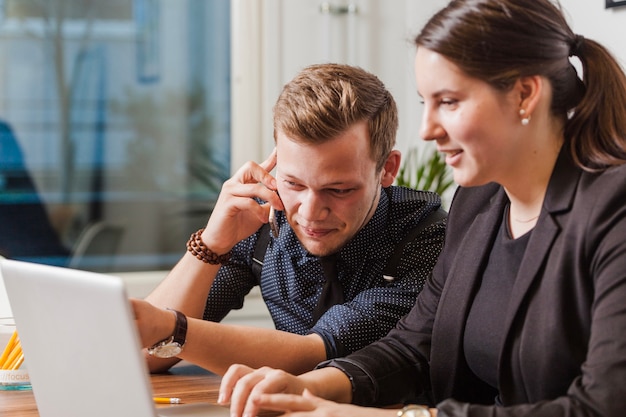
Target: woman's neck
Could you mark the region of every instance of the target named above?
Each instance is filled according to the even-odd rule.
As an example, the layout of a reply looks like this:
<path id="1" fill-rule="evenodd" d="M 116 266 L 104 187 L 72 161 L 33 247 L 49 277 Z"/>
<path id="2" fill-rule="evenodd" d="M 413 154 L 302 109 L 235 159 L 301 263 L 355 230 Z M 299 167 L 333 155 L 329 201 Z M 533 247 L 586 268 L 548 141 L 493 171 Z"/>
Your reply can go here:
<path id="1" fill-rule="evenodd" d="M 510 180 L 502 184 L 510 201 L 509 218 L 509 225 L 514 238 L 523 235 L 534 227 L 539 217 L 548 186 L 560 149 L 550 149 L 535 154 L 513 172 Z"/>

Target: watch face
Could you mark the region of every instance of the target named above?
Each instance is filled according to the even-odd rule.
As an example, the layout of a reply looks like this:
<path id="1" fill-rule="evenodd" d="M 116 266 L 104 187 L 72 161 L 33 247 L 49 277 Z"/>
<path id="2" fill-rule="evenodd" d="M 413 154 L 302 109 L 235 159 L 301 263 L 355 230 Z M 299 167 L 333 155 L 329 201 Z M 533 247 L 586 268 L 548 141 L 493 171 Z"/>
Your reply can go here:
<path id="1" fill-rule="evenodd" d="M 410 405 L 405 407 L 398 413 L 398 417 L 431 417 L 431 413 L 426 407 L 415 405 Z"/>
<path id="2" fill-rule="evenodd" d="M 170 342 L 170 343 L 159 346 L 154 347 L 150 353 L 155 357 L 164 358 L 170 358 L 176 356 L 182 352 L 182 346 L 176 342 Z"/>
<path id="3" fill-rule="evenodd" d="M 424 409 L 411 409 L 404 413 L 404 416 L 409 417 L 429 417 L 431 416 L 430 412 Z"/>

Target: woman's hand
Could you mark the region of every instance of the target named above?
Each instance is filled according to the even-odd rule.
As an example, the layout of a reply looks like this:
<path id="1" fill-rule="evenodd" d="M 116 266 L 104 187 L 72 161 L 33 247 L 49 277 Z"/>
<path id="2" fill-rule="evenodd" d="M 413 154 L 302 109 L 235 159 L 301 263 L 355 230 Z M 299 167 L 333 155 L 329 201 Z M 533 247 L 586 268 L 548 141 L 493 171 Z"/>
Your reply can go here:
<path id="1" fill-rule="evenodd" d="M 254 369 L 244 365 L 232 365 L 222 379 L 218 402 L 223 405 L 230 403 L 231 416 L 256 416 L 261 408 L 258 401 L 264 395 L 270 393 L 293 394 L 302 394 L 306 387 L 303 381 L 295 376 L 283 371 L 266 367 Z"/>
<path id="2" fill-rule="evenodd" d="M 305 390 L 302 395 L 286 394 L 263 394 L 257 397 L 255 401 L 260 409 L 287 413 L 291 416 L 306 417 L 396 417 L 397 410 L 362 407 L 349 404 L 342 404 L 320 398 Z"/>

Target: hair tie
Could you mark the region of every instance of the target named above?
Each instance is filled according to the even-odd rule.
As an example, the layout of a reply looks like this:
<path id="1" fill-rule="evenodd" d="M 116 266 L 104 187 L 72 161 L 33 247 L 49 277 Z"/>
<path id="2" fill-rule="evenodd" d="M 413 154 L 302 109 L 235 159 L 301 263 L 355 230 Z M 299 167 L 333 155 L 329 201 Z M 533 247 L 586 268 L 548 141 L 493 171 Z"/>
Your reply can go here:
<path id="1" fill-rule="evenodd" d="M 569 56 L 579 56 L 580 53 L 584 42 L 585 40 L 584 36 L 580 35 L 575 35 L 574 39 L 570 45 L 570 49 Z"/>

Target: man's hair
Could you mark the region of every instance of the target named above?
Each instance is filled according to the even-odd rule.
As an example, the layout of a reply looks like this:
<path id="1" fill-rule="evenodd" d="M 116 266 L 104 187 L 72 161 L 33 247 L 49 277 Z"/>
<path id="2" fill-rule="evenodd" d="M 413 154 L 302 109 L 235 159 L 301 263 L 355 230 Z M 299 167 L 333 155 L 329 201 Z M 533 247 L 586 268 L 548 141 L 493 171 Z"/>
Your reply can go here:
<path id="1" fill-rule="evenodd" d="M 274 139 L 280 132 L 299 142 L 312 144 L 324 142 L 337 136 L 362 120 L 367 122 L 372 160 L 376 162 L 377 171 L 381 170 L 389 154 L 395 145 L 398 123 L 397 106 L 391 94 L 376 76 L 358 67 L 339 64 L 320 64 L 306 67 L 295 78 L 285 85 L 274 107 Z"/>

